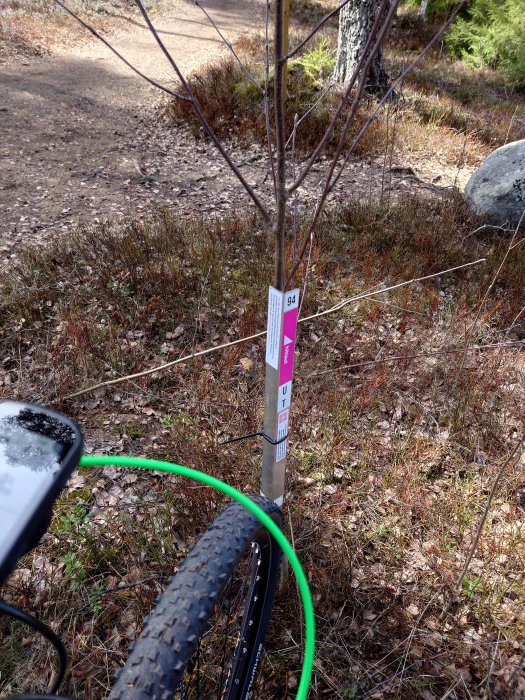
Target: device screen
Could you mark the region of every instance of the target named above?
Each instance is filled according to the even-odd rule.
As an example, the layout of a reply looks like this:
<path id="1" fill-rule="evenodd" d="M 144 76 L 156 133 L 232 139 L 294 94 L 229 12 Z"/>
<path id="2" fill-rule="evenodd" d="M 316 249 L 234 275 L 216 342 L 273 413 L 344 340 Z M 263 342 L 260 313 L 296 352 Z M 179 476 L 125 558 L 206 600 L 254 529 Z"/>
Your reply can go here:
<path id="1" fill-rule="evenodd" d="M 0 564 L 5 559 L 31 519 L 40 514 L 39 507 L 48 495 L 61 470 L 63 461 L 78 442 L 78 437 L 72 427 L 52 414 L 27 405 L 13 402 L 0 403 Z"/>

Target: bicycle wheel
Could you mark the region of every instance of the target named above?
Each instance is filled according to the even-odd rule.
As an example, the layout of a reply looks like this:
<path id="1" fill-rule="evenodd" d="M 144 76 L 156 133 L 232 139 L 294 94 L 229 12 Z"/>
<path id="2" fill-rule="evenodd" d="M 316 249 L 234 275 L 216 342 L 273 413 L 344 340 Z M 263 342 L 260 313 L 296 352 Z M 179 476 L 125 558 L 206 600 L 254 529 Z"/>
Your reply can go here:
<path id="1" fill-rule="evenodd" d="M 252 690 L 262 655 L 264 640 L 272 608 L 280 570 L 281 550 L 267 531 L 256 518 L 238 503 L 233 503 L 218 515 L 190 552 L 158 601 L 157 607 L 146 620 L 144 631 L 135 645 L 108 700 L 217 700 L 247 700 Z M 253 498 L 257 502 L 282 528 L 282 514 L 274 503 L 262 498 Z"/>

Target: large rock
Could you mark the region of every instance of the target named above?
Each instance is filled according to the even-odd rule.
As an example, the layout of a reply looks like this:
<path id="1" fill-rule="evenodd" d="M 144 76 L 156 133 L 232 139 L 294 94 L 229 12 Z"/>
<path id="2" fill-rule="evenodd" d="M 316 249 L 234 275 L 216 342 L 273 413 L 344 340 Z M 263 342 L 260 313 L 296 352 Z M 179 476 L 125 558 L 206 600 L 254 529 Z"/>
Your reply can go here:
<path id="1" fill-rule="evenodd" d="M 493 223 L 502 225 L 504 224 L 517 225 L 525 209 L 525 139 L 504 145 L 491 153 L 476 172 L 470 178 L 465 189 L 465 198 L 467 203 L 475 213 L 488 216 Z M 525 216 L 523 221 L 525 225 Z"/>

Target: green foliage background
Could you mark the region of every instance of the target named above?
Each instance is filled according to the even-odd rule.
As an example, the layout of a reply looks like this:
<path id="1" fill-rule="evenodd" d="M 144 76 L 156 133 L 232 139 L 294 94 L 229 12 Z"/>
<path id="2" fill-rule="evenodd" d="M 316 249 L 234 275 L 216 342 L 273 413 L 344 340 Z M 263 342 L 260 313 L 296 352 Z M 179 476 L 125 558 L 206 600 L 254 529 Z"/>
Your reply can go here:
<path id="1" fill-rule="evenodd" d="M 500 68 L 512 82 L 525 86 L 525 0 L 471 0 L 467 7 L 456 20 L 444 39 L 450 52 L 470 65 L 476 67 Z M 427 11 L 427 15 L 438 15 L 447 13 L 457 4 L 450 0 L 429 0 Z M 407 0 L 407 4 L 419 6 L 419 0 Z"/>
<path id="2" fill-rule="evenodd" d="M 450 30 L 446 39 L 449 49 L 464 61 L 476 67 L 486 67 L 501 68 L 511 81 L 525 85 L 525 0 L 506 0 L 502 3 L 495 0 L 474 0 L 469 6 L 464 16 L 458 18 Z"/>

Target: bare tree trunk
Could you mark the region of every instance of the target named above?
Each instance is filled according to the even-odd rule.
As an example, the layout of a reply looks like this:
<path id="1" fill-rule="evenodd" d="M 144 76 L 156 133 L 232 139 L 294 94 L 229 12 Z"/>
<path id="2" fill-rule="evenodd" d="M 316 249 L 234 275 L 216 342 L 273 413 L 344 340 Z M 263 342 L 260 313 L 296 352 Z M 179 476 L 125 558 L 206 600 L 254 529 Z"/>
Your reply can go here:
<path id="1" fill-rule="evenodd" d="M 274 58 L 274 96 L 276 152 L 276 219 L 274 224 L 275 246 L 275 267 L 273 287 L 284 292 L 285 284 L 285 237 L 287 192 L 286 191 L 286 154 L 285 131 L 285 95 L 286 91 L 285 80 L 286 63 L 284 45 L 285 41 L 284 22 L 285 0 L 275 0 Z"/>
<path id="2" fill-rule="evenodd" d="M 338 82 L 345 83 L 350 79 L 357 65 L 371 32 L 379 5 L 378 0 L 358 0 L 344 6 L 340 13 L 337 59 L 335 71 L 335 77 Z M 365 88 L 367 93 L 383 96 L 388 89 L 390 80 L 383 66 L 382 53 L 380 49 L 376 55 L 369 71 Z"/>

